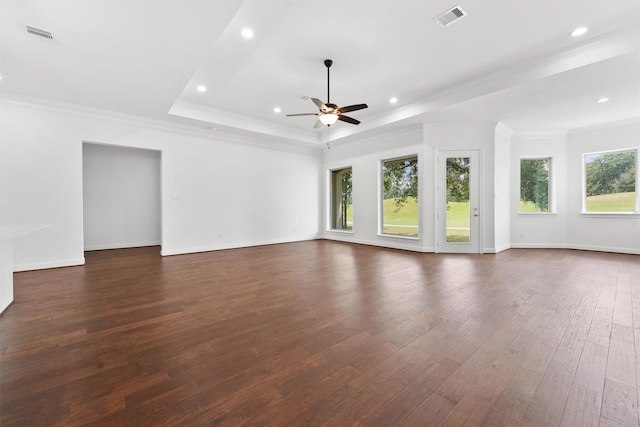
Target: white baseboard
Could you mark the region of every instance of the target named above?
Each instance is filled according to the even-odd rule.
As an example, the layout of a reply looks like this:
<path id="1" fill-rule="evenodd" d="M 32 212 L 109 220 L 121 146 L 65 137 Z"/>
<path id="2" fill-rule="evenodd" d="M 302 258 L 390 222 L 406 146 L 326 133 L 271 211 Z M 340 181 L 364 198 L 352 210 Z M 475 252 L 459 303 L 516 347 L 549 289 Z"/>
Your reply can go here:
<path id="1" fill-rule="evenodd" d="M 278 239 L 266 241 L 244 243 L 172 250 L 162 250 L 161 255 L 166 256 L 248 247 L 257 246 L 323 239 L 395 249 L 426 253 L 435 252 L 435 248 L 413 246 L 392 242 L 382 242 L 365 240 L 339 236 L 327 235 L 322 236 L 315 235 L 294 239 Z M 526 244 L 512 244 L 509 246 L 502 246 L 496 249 L 496 253 L 512 248 L 515 249 L 568 249 L 640 255 L 640 249 L 607 247 L 583 245 L 549 244 L 536 244 L 528 243 Z M 15 264 L 12 271 L 17 272 L 75 266 L 85 265 L 85 257 L 80 258 L 50 262 L 25 264 Z M 489 249 L 485 249 L 485 253 L 495 253 Z"/>
<path id="2" fill-rule="evenodd" d="M 566 249 L 581 250 L 601 252 L 605 252 L 640 255 L 640 249 L 626 248 L 608 247 L 587 245 L 567 244 L 553 244 L 531 243 L 525 244 L 512 244 L 510 248 L 519 249 Z"/>
<path id="3" fill-rule="evenodd" d="M 568 245 L 567 248 L 577 250 L 596 251 L 601 252 L 622 253 L 627 254 L 640 255 L 640 249 L 626 248 L 605 247 L 601 246 L 579 245 Z"/>
<path id="4" fill-rule="evenodd" d="M 43 263 L 21 264 L 14 265 L 13 270 L 14 272 L 18 272 L 36 270 L 66 267 L 84 265 L 85 263 L 85 258 L 83 257 L 81 258 Z"/>
<path id="5" fill-rule="evenodd" d="M 113 244 L 99 245 L 95 245 L 85 246 L 84 250 L 87 251 L 100 250 L 119 249 L 141 247 L 158 246 L 162 245 L 160 241 L 155 241 L 153 242 L 149 242 L 127 243 Z"/>
<path id="6" fill-rule="evenodd" d="M 402 241 L 392 241 L 392 237 L 388 240 L 382 241 L 359 239 L 353 237 L 349 235 L 345 235 L 341 234 L 325 234 L 322 238 L 326 240 L 338 241 L 342 242 L 366 245 L 394 249 L 404 250 L 423 253 L 435 252 L 435 248 L 431 247 L 423 247 L 418 245 L 406 244 L 402 243 Z"/>
<path id="7" fill-rule="evenodd" d="M 558 244 L 536 243 L 512 243 L 509 247 L 516 249 L 570 249 L 566 244 Z"/>
<path id="8" fill-rule="evenodd" d="M 302 241 L 316 240 L 320 237 L 317 235 L 308 236 L 292 239 L 278 239 L 252 242 L 234 243 L 222 245 L 215 245 L 191 248 L 169 249 L 162 248 L 161 253 L 162 256 L 166 256 L 188 254 L 194 253 L 216 251 L 221 250 L 242 248 L 286 243 L 290 243 Z"/>
<path id="9" fill-rule="evenodd" d="M 503 245 L 496 248 L 485 248 L 483 249 L 483 253 L 490 254 L 496 254 L 509 249 L 513 246 L 509 245 Z"/>

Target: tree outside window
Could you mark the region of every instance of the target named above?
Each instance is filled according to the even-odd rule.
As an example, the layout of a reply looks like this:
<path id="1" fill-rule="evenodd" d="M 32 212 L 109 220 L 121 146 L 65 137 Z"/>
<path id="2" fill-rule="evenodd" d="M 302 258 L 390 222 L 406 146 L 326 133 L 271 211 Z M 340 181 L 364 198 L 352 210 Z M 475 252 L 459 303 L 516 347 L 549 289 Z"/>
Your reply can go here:
<path id="1" fill-rule="evenodd" d="M 352 168 L 347 168 L 331 171 L 331 217 L 332 219 L 331 228 L 335 230 L 352 230 Z"/>
<path id="2" fill-rule="evenodd" d="M 636 164 L 637 150 L 626 150 L 614 152 L 593 153 L 584 155 L 585 188 L 584 199 L 584 211 L 589 212 L 600 212 L 623 213 L 636 212 L 637 204 Z"/>
<path id="3" fill-rule="evenodd" d="M 537 158 L 535 159 L 521 159 L 520 172 L 520 212 L 551 212 L 549 200 L 550 192 L 550 174 L 551 158 Z"/>
<path id="4" fill-rule="evenodd" d="M 470 185 L 471 159 L 468 157 L 448 157 L 446 160 L 446 242 L 469 243 L 471 236 L 470 197 Z"/>
<path id="5" fill-rule="evenodd" d="M 382 161 L 383 177 L 383 204 L 382 233 L 385 234 L 418 237 L 418 161 L 417 157 L 411 157 L 400 159 Z"/>

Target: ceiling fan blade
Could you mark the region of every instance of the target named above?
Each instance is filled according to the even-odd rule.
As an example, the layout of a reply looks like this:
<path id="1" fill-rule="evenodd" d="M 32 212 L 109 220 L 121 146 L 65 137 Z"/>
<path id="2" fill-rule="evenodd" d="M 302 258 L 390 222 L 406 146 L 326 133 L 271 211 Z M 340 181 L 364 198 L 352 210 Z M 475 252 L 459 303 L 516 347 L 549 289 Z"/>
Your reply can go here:
<path id="1" fill-rule="evenodd" d="M 288 117 L 297 116 L 307 116 L 311 115 L 318 116 L 318 113 L 298 113 L 296 114 L 289 114 L 285 115 Z"/>
<path id="2" fill-rule="evenodd" d="M 324 126 L 324 122 L 323 124 L 322 121 L 318 119 L 314 126 L 314 129 L 317 128 L 323 127 Z"/>
<path id="3" fill-rule="evenodd" d="M 316 98 L 311 98 L 311 99 L 314 103 L 315 104 L 320 108 L 320 110 L 324 112 L 327 108 L 327 106 L 320 100 Z"/>
<path id="4" fill-rule="evenodd" d="M 357 105 L 353 105 L 339 108 L 337 111 L 339 112 L 337 113 L 345 113 L 359 110 L 363 109 L 368 108 L 367 104 L 355 104 Z"/>
<path id="5" fill-rule="evenodd" d="M 357 120 L 347 116 L 341 115 L 338 116 L 338 120 L 339 120 L 352 124 L 356 125 L 360 124 L 360 121 Z"/>

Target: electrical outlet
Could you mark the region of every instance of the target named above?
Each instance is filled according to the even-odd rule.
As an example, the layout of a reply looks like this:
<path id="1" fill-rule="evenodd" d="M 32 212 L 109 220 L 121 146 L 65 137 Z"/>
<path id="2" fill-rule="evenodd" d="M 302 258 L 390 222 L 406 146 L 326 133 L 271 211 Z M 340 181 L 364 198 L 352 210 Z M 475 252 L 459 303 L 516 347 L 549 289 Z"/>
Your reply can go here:
<path id="1" fill-rule="evenodd" d="M 525 233 L 523 232 L 521 232 L 520 235 L 521 238 L 524 238 L 525 237 Z"/>

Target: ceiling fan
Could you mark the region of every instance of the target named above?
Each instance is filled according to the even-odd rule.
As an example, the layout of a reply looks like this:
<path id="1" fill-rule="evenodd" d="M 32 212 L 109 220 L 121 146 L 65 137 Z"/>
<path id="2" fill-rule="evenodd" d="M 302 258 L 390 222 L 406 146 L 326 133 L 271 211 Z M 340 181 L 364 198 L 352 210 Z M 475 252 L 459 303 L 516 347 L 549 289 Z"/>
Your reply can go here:
<path id="1" fill-rule="evenodd" d="M 325 103 L 316 98 L 311 98 L 311 99 L 319 109 L 319 113 L 310 113 L 288 114 L 287 117 L 296 116 L 302 116 L 315 115 L 319 118 L 314 127 L 314 128 L 318 128 L 324 125 L 330 126 L 339 120 L 352 124 L 357 125 L 361 122 L 348 116 L 342 114 L 367 108 L 369 107 L 365 104 L 357 104 L 344 107 L 338 107 L 337 105 L 330 103 L 330 79 L 329 70 L 333 63 L 333 60 L 328 59 L 323 62 L 327 68 L 327 102 Z"/>

